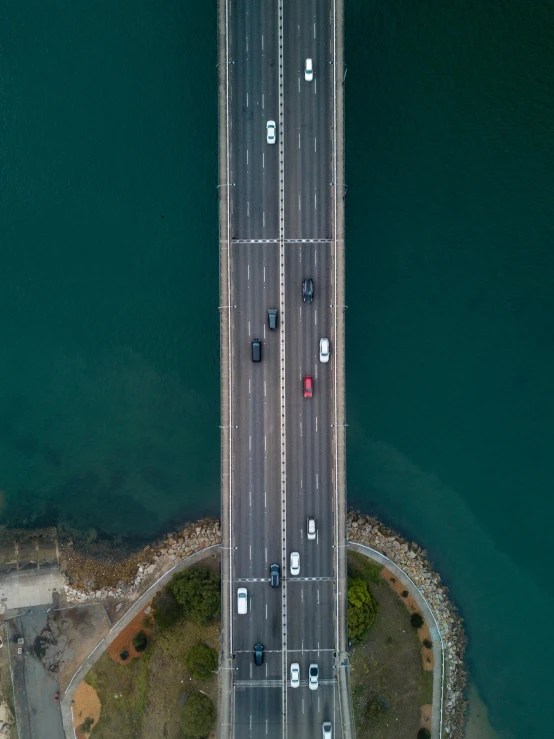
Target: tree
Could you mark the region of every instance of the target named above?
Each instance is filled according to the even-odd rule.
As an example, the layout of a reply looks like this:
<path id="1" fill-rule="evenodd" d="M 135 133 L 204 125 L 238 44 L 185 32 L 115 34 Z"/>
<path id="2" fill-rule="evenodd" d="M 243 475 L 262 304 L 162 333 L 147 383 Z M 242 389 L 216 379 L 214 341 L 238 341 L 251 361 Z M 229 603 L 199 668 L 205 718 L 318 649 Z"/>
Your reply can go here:
<path id="1" fill-rule="evenodd" d="M 215 724 L 216 714 L 216 709 L 214 704 L 210 698 L 202 693 L 196 693 L 188 698 L 181 713 L 181 726 L 185 739 L 205 739 Z"/>
<path id="2" fill-rule="evenodd" d="M 91 733 L 94 722 L 94 718 L 90 717 L 87 717 L 84 721 L 79 727 L 82 733 L 86 734 L 90 734 Z"/>
<path id="3" fill-rule="evenodd" d="M 207 625 L 220 611 L 221 598 L 220 591 L 220 579 L 218 575 L 205 568 L 190 568 L 174 576 L 170 584 L 171 590 L 177 600 L 183 607 L 187 618 L 201 625 Z"/>
<path id="4" fill-rule="evenodd" d="M 429 731 L 425 728 L 421 728 L 418 732 L 417 737 L 417 739 L 430 739 L 431 735 Z"/>
<path id="5" fill-rule="evenodd" d="M 180 620 L 183 616 L 183 607 L 176 599 L 169 585 L 168 585 L 154 597 L 152 604 L 152 611 L 156 625 L 161 629 L 166 629 L 172 626 Z"/>
<path id="6" fill-rule="evenodd" d="M 375 624 L 377 619 L 379 608 L 379 604 L 368 587 L 367 583 L 362 578 L 348 578 L 348 631 L 349 639 L 353 642 L 360 641 L 364 639 L 368 632 Z"/>
<path id="7" fill-rule="evenodd" d="M 414 629 L 420 629 L 424 622 L 423 618 L 420 613 L 417 613 L 417 612 L 412 614 L 410 621 L 411 621 L 411 624 Z"/>
<path id="8" fill-rule="evenodd" d="M 217 651 L 201 641 L 191 647 L 187 652 L 185 656 L 185 665 L 192 676 L 205 680 L 210 678 L 218 666 L 218 655 Z"/>
<path id="9" fill-rule="evenodd" d="M 148 643 L 148 638 L 144 631 L 141 630 L 133 637 L 132 642 L 134 647 L 137 652 L 142 652 L 146 650 Z"/>

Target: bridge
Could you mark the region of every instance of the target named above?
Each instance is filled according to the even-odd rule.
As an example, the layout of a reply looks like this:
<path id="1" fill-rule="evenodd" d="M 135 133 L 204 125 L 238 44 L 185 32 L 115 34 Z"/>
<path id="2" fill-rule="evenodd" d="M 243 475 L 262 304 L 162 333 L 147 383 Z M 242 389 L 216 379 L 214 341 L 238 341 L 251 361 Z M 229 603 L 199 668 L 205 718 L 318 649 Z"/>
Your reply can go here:
<path id="1" fill-rule="evenodd" d="M 218 0 L 219 61 L 219 143 L 222 503 L 222 657 L 220 675 L 219 736 L 223 739 L 301 739 L 320 735 L 330 722 L 334 739 L 351 739 L 353 732 L 349 693 L 349 667 L 346 636 L 346 526 L 344 359 L 344 231 L 343 0 Z M 309 665 L 317 665 L 318 685 L 308 685 Z M 237 591 L 246 588 L 245 613 L 239 613 Z M 330 357 L 320 356 L 321 338 L 329 339 Z M 291 553 L 297 553 L 300 567 L 291 567 Z M 315 530 L 308 539 L 308 519 L 314 519 Z M 291 665 L 299 665 L 298 680 L 291 672 Z"/>

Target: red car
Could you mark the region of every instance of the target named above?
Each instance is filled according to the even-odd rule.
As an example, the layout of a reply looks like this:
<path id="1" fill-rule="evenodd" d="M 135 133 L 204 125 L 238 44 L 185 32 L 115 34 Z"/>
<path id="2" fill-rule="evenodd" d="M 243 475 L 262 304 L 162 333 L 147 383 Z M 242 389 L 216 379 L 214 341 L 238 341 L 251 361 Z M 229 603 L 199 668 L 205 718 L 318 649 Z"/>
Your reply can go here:
<path id="1" fill-rule="evenodd" d="M 54 702 L 58 702 L 59 700 L 59 694 L 60 696 L 59 692 L 56 692 L 54 695 Z"/>
<path id="2" fill-rule="evenodd" d="M 313 378 L 310 376 L 305 376 L 303 382 L 304 398 L 312 398 L 313 392 Z"/>

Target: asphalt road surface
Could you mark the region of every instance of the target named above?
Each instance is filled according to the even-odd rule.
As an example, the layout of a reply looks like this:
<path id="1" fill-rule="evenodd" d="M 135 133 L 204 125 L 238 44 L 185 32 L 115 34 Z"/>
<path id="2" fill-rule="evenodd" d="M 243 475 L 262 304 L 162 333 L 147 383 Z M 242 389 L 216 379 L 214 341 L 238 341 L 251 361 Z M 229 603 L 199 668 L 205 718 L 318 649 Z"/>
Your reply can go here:
<path id="1" fill-rule="evenodd" d="M 333 271 L 332 218 L 332 0 L 284 0 L 283 5 L 282 67 L 279 62 L 279 5 L 277 0 L 235 0 L 229 3 L 231 243 L 231 359 L 233 416 L 237 425 L 232 444 L 232 560 L 233 598 L 232 649 L 235 656 L 233 695 L 234 737 L 283 737 L 283 719 L 290 738 L 321 736 L 321 723 L 332 720 L 334 737 L 341 738 L 334 663 L 336 647 L 332 441 L 332 277 Z M 281 577 L 286 579 L 286 589 L 269 585 L 270 564 L 285 562 Z M 286 450 L 286 517 L 283 513 L 281 454 L 282 418 Z M 237 614 L 236 591 L 240 586 L 248 589 L 248 614 Z M 331 340 L 331 361 L 327 364 L 319 362 L 319 340 L 324 336 Z M 314 302 L 302 302 L 302 281 L 307 277 L 314 281 Z M 319 689 L 308 688 L 308 669 L 311 662 L 319 665 Z M 268 330 L 267 308 L 280 308 L 278 330 Z M 292 577 L 287 563 L 292 551 L 300 554 L 300 574 Z M 300 687 L 290 688 L 290 663 L 300 664 Z M 252 362 L 251 343 L 255 338 L 262 341 L 262 362 Z M 277 122 L 277 144 L 266 141 L 267 120 Z M 316 519 L 317 535 L 314 541 L 306 539 L 307 518 Z M 253 648 L 260 641 L 264 647 L 264 664 L 255 666 Z M 313 377 L 313 398 L 303 398 L 303 377 Z M 304 80 L 305 58 L 313 59 L 313 81 Z M 285 320 L 284 369 L 281 373 L 282 307 Z M 285 383 L 285 414 L 281 407 L 281 381 Z M 284 239 L 284 267 L 280 263 L 281 235 Z M 282 68 L 282 97 L 280 109 L 279 73 Z"/>

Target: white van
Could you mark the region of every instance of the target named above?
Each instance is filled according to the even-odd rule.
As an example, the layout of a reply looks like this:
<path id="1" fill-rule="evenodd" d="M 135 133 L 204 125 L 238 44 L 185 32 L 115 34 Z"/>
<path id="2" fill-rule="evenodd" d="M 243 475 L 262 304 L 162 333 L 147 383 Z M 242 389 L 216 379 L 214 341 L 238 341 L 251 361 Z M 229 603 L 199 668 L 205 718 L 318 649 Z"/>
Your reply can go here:
<path id="1" fill-rule="evenodd" d="M 238 614 L 246 614 L 248 610 L 248 599 L 247 588 L 242 587 L 237 590 L 237 608 Z"/>

